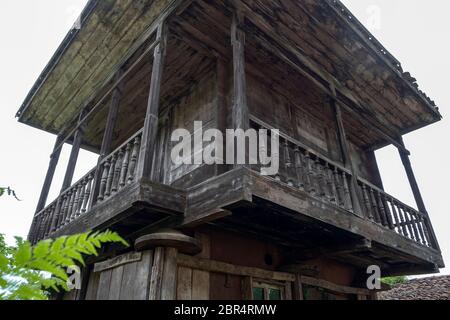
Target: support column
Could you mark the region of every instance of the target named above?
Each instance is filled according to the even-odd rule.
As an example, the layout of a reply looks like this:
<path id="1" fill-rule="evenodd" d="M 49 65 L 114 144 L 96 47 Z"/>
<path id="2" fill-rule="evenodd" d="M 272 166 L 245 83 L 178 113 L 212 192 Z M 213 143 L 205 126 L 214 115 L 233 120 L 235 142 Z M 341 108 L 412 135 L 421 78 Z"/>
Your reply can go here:
<path id="1" fill-rule="evenodd" d="M 175 300 L 177 292 L 177 256 L 179 252 L 185 254 L 194 255 L 201 252 L 201 245 L 198 240 L 185 235 L 178 231 L 169 229 L 165 229 L 158 232 L 141 237 L 135 241 L 135 249 L 139 251 L 154 249 L 153 264 L 151 270 L 148 300 Z"/>
<path id="2" fill-rule="evenodd" d="M 419 212 L 425 215 L 425 224 L 432 242 L 432 246 L 436 249 L 440 251 L 440 248 L 434 231 L 427 210 L 420 190 L 413 170 L 409 156 L 409 153 L 405 152 L 406 148 L 402 137 L 400 137 L 399 140 L 401 146 L 403 146 L 403 149 L 398 148 L 399 154 L 401 158 L 402 163 L 405 169 L 410 186 L 418 208 Z"/>
<path id="3" fill-rule="evenodd" d="M 81 146 L 83 134 L 83 127 L 81 124 L 81 120 L 83 119 L 84 113 L 84 109 L 80 114 L 78 122 L 79 126 L 74 136 L 71 153 L 69 159 L 68 165 L 67 167 L 65 176 L 61 190 L 61 193 L 71 186 L 76 165 L 78 159 L 79 151 Z"/>
<path id="4" fill-rule="evenodd" d="M 117 120 L 117 117 L 120 105 L 120 101 L 122 97 L 123 83 L 119 83 L 114 89 L 112 93 L 110 105 L 104 133 L 98 161 L 96 169 L 94 176 L 93 184 L 92 199 L 91 206 L 95 203 L 98 196 L 100 183 L 102 172 L 100 172 L 100 164 L 102 160 L 110 154 L 112 145 L 113 135 Z M 115 76 L 116 82 L 121 78 L 123 74 L 123 70 L 121 70 Z"/>
<path id="5" fill-rule="evenodd" d="M 117 121 L 117 117 L 121 100 L 123 87 L 123 81 L 115 87 L 111 97 L 111 101 L 107 120 L 101 148 L 100 153 L 100 158 L 102 159 L 108 155 L 112 151 L 111 148 L 115 126 Z M 124 72 L 121 69 L 116 75 L 116 82 L 121 78 Z"/>
<path id="6" fill-rule="evenodd" d="M 233 66 L 234 88 L 234 97 L 232 115 L 234 129 L 240 129 L 247 130 L 249 127 L 249 112 L 247 102 L 247 87 L 246 82 L 245 59 L 245 33 L 242 29 L 244 22 L 244 15 L 238 10 L 236 10 L 233 15 L 231 31 L 231 36 L 233 51 Z"/>
<path id="7" fill-rule="evenodd" d="M 331 105 L 334 110 L 335 114 L 335 118 L 338 129 L 338 134 L 340 146 L 341 151 L 345 167 L 351 169 L 352 175 L 351 182 L 349 186 L 352 199 L 353 209 L 355 214 L 361 217 L 365 217 L 361 207 L 362 196 L 360 198 L 357 177 L 357 173 L 350 155 L 350 150 L 348 142 L 342 117 L 342 112 L 336 98 L 336 92 L 334 87 L 332 85 L 331 89 L 332 93 L 331 101 Z"/>
<path id="8" fill-rule="evenodd" d="M 52 183 L 54 175 L 60 156 L 62 148 L 58 146 L 63 142 L 63 136 L 59 135 L 56 139 L 55 145 L 54 146 L 53 151 L 50 157 L 50 160 L 47 172 L 41 192 L 40 196 L 36 210 L 36 213 L 38 213 L 44 209 Z"/>
<path id="9" fill-rule="evenodd" d="M 144 125 L 142 141 L 140 153 L 140 158 L 139 165 L 137 169 L 138 177 L 149 179 L 151 178 L 153 156 L 156 149 L 155 150 L 158 129 L 160 98 L 161 85 L 165 59 L 168 34 L 165 22 L 162 22 L 157 31 L 157 39 L 159 43 L 155 48 L 154 52 L 152 72 L 146 116 Z"/>

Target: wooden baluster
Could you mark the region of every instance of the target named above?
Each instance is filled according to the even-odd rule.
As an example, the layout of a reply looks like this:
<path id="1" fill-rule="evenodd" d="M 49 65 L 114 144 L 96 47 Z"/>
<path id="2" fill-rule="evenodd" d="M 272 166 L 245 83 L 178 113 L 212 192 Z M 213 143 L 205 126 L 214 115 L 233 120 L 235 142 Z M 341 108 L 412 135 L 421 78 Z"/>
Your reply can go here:
<path id="1" fill-rule="evenodd" d="M 376 199 L 375 193 L 373 189 L 374 188 L 369 187 L 370 201 L 371 199 L 372 207 L 372 212 L 375 219 L 374 221 L 379 224 L 381 224 L 381 219 Z"/>
<path id="2" fill-rule="evenodd" d="M 111 160 L 107 159 L 104 163 L 102 169 L 102 175 L 100 184 L 98 197 L 97 200 L 99 201 L 103 201 L 105 198 L 106 185 L 107 183 L 110 165 L 109 161 Z"/>
<path id="3" fill-rule="evenodd" d="M 424 244 L 429 246 L 432 247 L 431 237 L 430 236 L 425 219 L 427 219 L 427 217 L 423 214 L 419 212 L 419 215 L 423 231 L 424 235 L 425 242 Z"/>
<path id="4" fill-rule="evenodd" d="M 45 211 L 43 211 L 41 215 L 39 230 L 38 237 L 37 241 L 43 240 L 45 231 L 46 216 Z"/>
<path id="5" fill-rule="evenodd" d="M 297 186 L 300 190 L 304 190 L 305 185 L 304 180 L 304 172 L 302 164 L 302 155 L 299 147 L 295 146 L 294 152 L 294 156 L 295 168 L 297 179 Z"/>
<path id="6" fill-rule="evenodd" d="M 363 182 L 362 184 L 362 188 L 363 198 L 366 211 L 367 209 L 368 216 L 371 221 L 374 221 L 374 215 L 373 215 L 370 201 L 367 189 L 367 187 Z"/>
<path id="7" fill-rule="evenodd" d="M 75 194 L 74 201 L 73 210 L 71 214 L 71 220 L 72 222 L 75 218 L 77 214 L 78 210 L 78 206 L 80 201 L 81 193 L 79 189 L 79 185 L 78 187 L 77 185 L 73 187 L 74 193 Z"/>
<path id="8" fill-rule="evenodd" d="M 120 189 L 124 187 L 126 184 L 126 180 L 128 171 L 129 163 L 130 151 L 131 147 L 130 144 L 127 144 L 124 155 L 122 165 L 120 179 L 120 184 L 119 182 Z"/>
<path id="9" fill-rule="evenodd" d="M 76 194 L 76 190 L 72 189 L 70 190 L 71 194 L 68 211 L 67 218 L 66 222 L 69 223 L 74 219 L 72 217 L 73 213 L 74 205 Z"/>
<path id="10" fill-rule="evenodd" d="M 291 158 L 289 148 L 289 141 L 285 138 L 284 145 L 284 159 L 286 171 L 286 181 L 289 186 L 294 187 L 294 181 L 293 164 L 291 160 Z"/>
<path id="11" fill-rule="evenodd" d="M 66 194 L 66 198 L 64 210 L 64 217 L 61 225 L 64 226 L 68 223 L 67 219 L 69 215 L 69 210 L 71 198 L 71 191 L 68 191 Z"/>
<path id="12" fill-rule="evenodd" d="M 343 171 L 342 174 L 343 187 L 344 195 L 344 208 L 349 211 L 353 212 L 352 200 L 351 199 L 350 191 L 347 178 L 347 173 Z"/>
<path id="13" fill-rule="evenodd" d="M 59 197 L 60 205 L 59 213 L 57 221 L 55 227 L 55 231 L 59 229 L 63 223 L 64 221 L 65 208 L 66 200 L 66 196 L 64 195 Z"/>
<path id="14" fill-rule="evenodd" d="M 316 193 L 316 189 L 314 181 L 314 175 L 312 154 L 308 152 L 307 152 L 306 156 L 307 170 L 307 178 L 308 192 L 313 195 L 317 194 Z"/>
<path id="15" fill-rule="evenodd" d="M 405 236 L 407 235 L 403 232 L 402 223 L 398 213 L 396 209 L 395 201 L 394 201 L 393 197 L 390 197 L 390 202 L 392 210 L 392 215 L 394 219 L 395 223 L 395 227 L 397 228 L 397 233 L 399 233 L 401 235 Z"/>
<path id="16" fill-rule="evenodd" d="M 334 167 L 334 171 L 333 172 L 335 184 L 336 186 L 337 202 L 340 207 L 345 208 L 345 199 L 344 195 L 343 186 L 341 182 L 341 177 L 340 175 L 337 167 Z"/>
<path id="17" fill-rule="evenodd" d="M 93 175 L 92 172 L 87 178 L 85 190 L 83 196 L 83 200 L 82 204 L 81 213 L 86 213 L 89 203 L 90 196 L 92 191 L 92 187 Z"/>
<path id="18" fill-rule="evenodd" d="M 418 222 L 415 218 L 415 212 L 412 210 L 408 208 L 409 218 L 410 216 L 411 225 L 416 241 L 416 242 L 421 243 L 420 233 L 419 230 L 418 226 Z"/>
<path id="19" fill-rule="evenodd" d="M 113 156 L 111 159 L 110 165 L 108 169 L 108 173 L 107 177 L 105 193 L 105 198 L 108 198 L 111 194 L 111 192 L 113 181 L 115 169 L 117 159 L 117 155 L 113 155 Z"/>
<path id="20" fill-rule="evenodd" d="M 386 213 L 382 200 L 381 196 L 381 192 L 377 191 L 377 196 L 379 213 L 381 220 L 381 224 L 386 227 L 387 226 L 388 226 L 386 215 Z"/>
<path id="21" fill-rule="evenodd" d="M 79 199 L 76 213 L 76 217 L 78 217 L 81 215 L 82 211 L 83 204 L 84 200 L 85 191 L 87 183 L 87 181 L 86 179 L 82 179 L 84 180 L 80 182 L 79 187 Z"/>
<path id="22" fill-rule="evenodd" d="M 113 194 L 117 192 L 119 189 L 120 177 L 122 166 L 123 161 L 124 157 L 124 152 L 121 148 L 118 153 L 118 155 L 115 167 L 114 173 L 113 184 L 111 189 L 111 193 Z"/>
<path id="23" fill-rule="evenodd" d="M 55 206 L 54 204 L 50 206 L 49 210 L 49 214 L 48 222 L 46 226 L 46 231 L 45 236 L 46 238 L 50 235 L 51 231 L 51 225 L 53 218 L 53 217 L 55 210 Z"/>
<path id="24" fill-rule="evenodd" d="M 419 237 L 420 235 L 420 242 L 425 245 L 427 244 L 426 241 L 423 228 L 421 219 L 420 217 L 420 213 L 414 211 L 413 214 L 414 219 L 418 232 Z"/>
<path id="25" fill-rule="evenodd" d="M 316 156 L 315 163 L 316 176 L 317 186 L 317 192 L 318 196 L 322 198 L 326 198 L 326 183 L 324 177 L 323 167 L 318 156 Z"/>
<path id="26" fill-rule="evenodd" d="M 388 226 L 391 230 L 395 230 L 395 228 L 393 220 L 393 214 L 392 214 L 387 202 L 386 196 L 387 195 L 383 194 L 381 196 L 383 206 L 384 206 Z"/>
<path id="27" fill-rule="evenodd" d="M 337 204 L 338 202 L 337 192 L 336 187 L 336 183 L 334 180 L 333 171 L 330 166 L 328 162 L 326 165 L 327 179 L 328 183 L 328 187 L 330 194 L 330 202 Z"/>
<path id="28" fill-rule="evenodd" d="M 132 183 L 135 179 L 136 170 L 138 159 L 140 148 L 140 136 L 139 136 L 134 139 L 134 144 L 130 162 L 128 179 L 128 183 Z"/>
<path id="29" fill-rule="evenodd" d="M 275 174 L 274 179 L 277 181 L 282 181 L 280 171 L 281 173 L 281 168 L 285 166 L 285 163 L 282 158 L 282 153 L 280 152 L 278 152 L 279 160 L 280 167 L 277 173 Z M 283 143 L 283 139 L 280 135 L 279 137 L 280 141 L 280 148 Z M 273 156 L 273 154 L 274 150 L 271 150 Z"/>
<path id="30" fill-rule="evenodd" d="M 407 212 L 402 204 L 399 204 L 399 211 L 400 209 L 403 213 L 404 218 L 406 227 L 407 227 L 409 236 L 410 239 L 414 240 L 414 233 L 412 228 L 411 223 L 408 212 Z"/>
<path id="31" fill-rule="evenodd" d="M 403 235 L 408 238 L 409 238 L 409 234 L 406 220 L 404 215 L 401 209 L 401 207 L 399 203 L 397 202 L 395 202 L 395 206 L 396 206 L 401 223 L 402 228 L 403 232 Z"/>

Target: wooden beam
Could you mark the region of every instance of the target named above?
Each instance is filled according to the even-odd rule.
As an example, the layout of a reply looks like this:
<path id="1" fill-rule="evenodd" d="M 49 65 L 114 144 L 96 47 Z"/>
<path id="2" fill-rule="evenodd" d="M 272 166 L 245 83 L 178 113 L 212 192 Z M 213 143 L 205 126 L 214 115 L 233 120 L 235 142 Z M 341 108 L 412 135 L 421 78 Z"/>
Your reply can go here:
<path id="1" fill-rule="evenodd" d="M 338 130 L 338 136 L 340 144 L 340 149 L 343 157 L 344 165 L 351 170 L 352 174 L 351 176 L 350 191 L 353 204 L 353 212 L 359 216 L 364 217 L 361 204 L 362 202 L 362 197 L 359 192 L 356 168 L 351 157 L 349 144 L 346 133 L 344 125 L 342 116 L 342 112 L 340 106 L 336 101 L 336 89 L 332 84 L 330 88 L 332 94 L 331 105 L 334 111 L 335 119 Z"/>
<path id="2" fill-rule="evenodd" d="M 124 83 L 121 79 L 123 73 L 122 69 L 116 74 L 116 78 L 115 80 L 118 84 L 114 89 L 113 93 L 112 93 L 110 105 L 103 138 L 100 154 L 100 157 L 103 158 L 108 155 L 111 151 L 112 140 L 115 127 L 117 121 L 117 117 L 120 105 L 120 100 L 121 100 Z"/>
<path id="3" fill-rule="evenodd" d="M 408 154 L 399 149 L 399 154 L 406 172 L 409 183 L 419 211 L 426 216 L 425 220 L 425 224 L 430 236 L 433 248 L 434 248 L 440 251 L 440 247 L 429 217 L 428 211 L 427 210 L 419 187 L 414 173 L 410 159 Z M 400 144 L 404 145 L 403 137 L 400 137 Z"/>
<path id="4" fill-rule="evenodd" d="M 47 201 L 49 192 L 50 190 L 54 175 L 60 156 L 61 152 L 61 148 L 56 149 L 61 142 L 63 137 L 59 135 L 56 139 L 55 145 L 52 153 L 50 157 L 50 161 L 40 196 L 37 206 L 36 210 L 36 214 L 43 210 Z"/>
<path id="5" fill-rule="evenodd" d="M 231 29 L 231 38 L 233 50 L 233 68 L 234 90 L 234 97 L 232 115 L 234 129 L 240 129 L 247 130 L 249 127 L 249 113 L 247 101 L 247 89 L 245 67 L 245 33 L 242 28 L 244 21 L 244 17 L 240 11 L 236 10 L 233 14 L 233 17 Z"/>
<path id="6" fill-rule="evenodd" d="M 61 193 L 71 186 L 78 157 L 82 141 L 83 135 L 83 127 L 80 125 L 75 133 L 73 141 L 72 148 L 67 167 L 65 176 L 61 190 Z M 79 119 L 79 124 L 82 121 L 85 111 L 83 110 L 80 114 Z"/>
<path id="7" fill-rule="evenodd" d="M 158 44 L 155 48 L 154 52 L 152 73 L 150 86 L 148 103 L 144 125 L 142 141 L 140 153 L 140 158 L 138 170 L 138 177 L 151 179 L 153 155 L 155 151 L 158 128 L 159 116 L 160 98 L 162 78 L 165 60 L 168 34 L 167 26 L 165 21 L 163 21 L 158 28 L 157 34 Z"/>
<path id="8" fill-rule="evenodd" d="M 180 254 L 178 256 L 178 265 L 186 267 L 205 271 L 241 276 L 247 277 L 251 277 L 263 279 L 268 279 L 280 281 L 284 281 L 295 282 L 295 275 L 283 272 L 279 272 L 256 268 L 250 267 L 240 266 L 232 264 L 207 259 L 203 259 Z"/>

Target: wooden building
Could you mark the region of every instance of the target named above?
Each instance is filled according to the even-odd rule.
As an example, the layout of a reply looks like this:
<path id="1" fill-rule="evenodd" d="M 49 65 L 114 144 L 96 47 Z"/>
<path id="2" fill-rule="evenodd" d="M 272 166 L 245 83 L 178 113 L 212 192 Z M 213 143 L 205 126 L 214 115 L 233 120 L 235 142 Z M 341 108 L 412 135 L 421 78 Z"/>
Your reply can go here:
<path id="1" fill-rule="evenodd" d="M 46 178 L 29 235 L 30 241 L 94 230 L 112 229 L 118 232 L 133 245 L 128 248 L 109 246 L 84 269 L 82 288 L 59 298 L 72 299 L 370 299 L 375 295 L 366 288 L 367 268 L 373 265 L 380 267 L 383 276 L 439 272 L 443 259 L 402 138 L 407 133 L 439 121 L 441 116 L 433 101 L 418 89 L 416 81 L 338 0 L 90 0 L 80 19 L 81 27 L 71 30 L 35 84 L 17 115 L 20 122 L 57 135 Z M 177 128 L 193 129 L 194 121 L 202 121 L 205 128 L 280 129 L 280 170 L 276 176 L 261 176 L 258 165 L 175 165 L 171 160 L 171 133 Z M 416 200 L 417 210 L 385 193 L 373 151 L 388 145 L 395 146 L 403 163 Z M 57 199 L 46 199 L 63 144 L 71 144 L 72 150 L 61 192 Z M 98 153 L 98 164 L 77 182 L 72 181 L 80 148 Z"/>

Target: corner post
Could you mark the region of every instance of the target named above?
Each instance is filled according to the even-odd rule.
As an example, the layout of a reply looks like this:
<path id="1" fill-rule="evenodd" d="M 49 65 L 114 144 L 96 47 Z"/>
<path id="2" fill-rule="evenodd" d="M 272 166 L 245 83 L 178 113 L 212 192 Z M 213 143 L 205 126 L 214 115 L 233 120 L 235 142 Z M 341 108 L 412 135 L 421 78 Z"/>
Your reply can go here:
<path id="1" fill-rule="evenodd" d="M 433 248 L 434 248 L 440 251 L 440 248 L 427 210 L 419 187 L 415 176 L 409 156 L 411 155 L 408 152 L 404 151 L 406 148 L 402 137 L 399 137 L 399 143 L 404 148 L 398 148 L 399 154 L 403 165 L 405 169 L 410 186 L 418 209 L 421 214 L 425 215 L 424 222 L 430 236 Z"/>
<path id="2" fill-rule="evenodd" d="M 233 72 L 234 86 L 233 105 L 232 116 L 234 129 L 240 129 L 247 130 L 249 127 L 249 113 L 247 101 L 247 87 L 246 82 L 245 59 L 245 33 L 242 28 L 244 24 L 244 14 L 238 9 L 234 10 L 231 31 L 231 38 L 233 50 Z"/>
<path id="3" fill-rule="evenodd" d="M 40 196 L 37 206 L 36 210 L 36 214 L 43 210 L 47 201 L 49 192 L 52 184 L 54 175 L 61 153 L 62 147 L 59 147 L 63 140 L 63 136 L 59 135 L 56 139 L 52 154 L 50 156 L 50 160 L 48 168 Z"/>
<path id="4" fill-rule="evenodd" d="M 157 38 L 158 44 L 154 50 L 153 64 L 146 115 L 145 119 L 138 167 L 137 170 L 138 177 L 146 179 L 151 179 L 152 169 L 152 162 L 154 153 L 156 149 L 156 140 L 158 131 L 159 113 L 160 101 L 161 85 L 165 60 L 168 35 L 166 21 L 162 21 L 157 32 Z"/>
<path id="5" fill-rule="evenodd" d="M 81 122 L 85 113 L 84 109 L 80 114 L 78 122 L 78 128 L 74 136 L 71 153 L 69 159 L 63 184 L 61 189 L 61 193 L 71 186 L 79 153 L 82 141 L 83 135 L 83 125 Z"/>
<path id="6" fill-rule="evenodd" d="M 114 130 L 116 125 L 120 104 L 123 92 L 123 82 L 116 85 L 112 94 L 111 99 L 106 125 L 99 156 L 93 182 L 93 186 L 91 206 L 95 203 L 98 196 L 101 176 L 102 173 L 100 169 L 100 165 L 102 161 L 111 151 Z M 119 81 L 123 74 L 123 70 L 121 68 L 115 76 L 116 82 Z"/>

